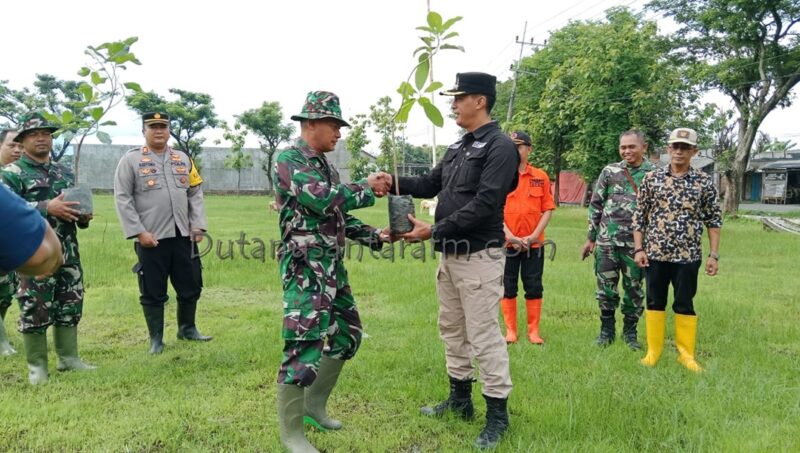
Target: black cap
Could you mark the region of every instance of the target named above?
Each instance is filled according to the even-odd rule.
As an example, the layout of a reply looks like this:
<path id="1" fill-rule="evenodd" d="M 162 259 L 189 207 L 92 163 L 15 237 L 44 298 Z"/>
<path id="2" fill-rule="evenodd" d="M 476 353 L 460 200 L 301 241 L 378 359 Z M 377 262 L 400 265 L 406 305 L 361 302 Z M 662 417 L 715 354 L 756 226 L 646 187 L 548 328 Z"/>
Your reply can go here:
<path id="1" fill-rule="evenodd" d="M 142 120 L 144 125 L 156 123 L 161 123 L 169 125 L 170 120 L 169 115 L 163 112 L 149 112 L 142 115 Z"/>
<path id="2" fill-rule="evenodd" d="M 481 94 L 493 97 L 496 97 L 496 77 L 487 73 L 475 72 L 467 72 L 456 74 L 456 86 L 449 90 L 440 92 L 441 95 L 454 96 L 469 94 Z"/>
<path id="3" fill-rule="evenodd" d="M 524 132 L 520 131 L 516 131 L 511 134 L 511 138 L 515 144 L 522 144 L 530 146 L 532 145 L 530 136 Z"/>

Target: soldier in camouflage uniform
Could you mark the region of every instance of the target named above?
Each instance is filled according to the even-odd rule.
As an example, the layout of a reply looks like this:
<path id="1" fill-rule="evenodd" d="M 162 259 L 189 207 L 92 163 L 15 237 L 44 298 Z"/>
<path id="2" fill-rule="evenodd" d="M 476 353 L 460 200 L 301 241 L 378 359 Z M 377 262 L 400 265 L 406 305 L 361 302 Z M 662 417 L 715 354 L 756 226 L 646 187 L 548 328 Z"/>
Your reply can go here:
<path id="1" fill-rule="evenodd" d="M 20 160 L 2 169 L 2 180 L 12 190 L 40 211 L 56 232 L 64 252 L 64 265 L 51 276 L 40 280 L 20 275 L 20 287 L 17 295 L 20 307 L 19 331 L 22 333 L 29 370 L 29 381 L 33 384 L 46 383 L 48 378 L 46 330 L 48 326 L 54 325 L 54 343 L 58 359 L 57 366 L 58 371 L 73 370 L 85 370 L 95 368 L 82 362 L 78 356 L 77 327 L 82 315 L 84 293 L 83 280 L 77 237 L 77 228 L 87 228 L 92 215 L 81 215 L 74 207 L 78 202 L 64 201 L 62 190 L 74 186 L 74 177 L 71 169 L 50 160 L 50 153 L 52 146 L 52 134 L 57 128 L 48 124 L 40 113 L 31 113 L 20 118 L 21 129 L 15 140 L 22 143 L 24 152 Z"/>
<path id="2" fill-rule="evenodd" d="M 8 356 L 16 353 L 16 350 L 12 347 L 7 338 L 3 321 L 12 302 L 12 297 L 16 292 L 18 281 L 15 272 L 10 272 L 6 274 L 0 274 L 0 356 Z M 19 159 L 21 151 L 21 147 L 20 143 L 13 141 L 19 131 L 13 129 L 4 129 L 0 134 L 0 167 L 3 167 Z"/>
<path id="3" fill-rule="evenodd" d="M 341 423 L 327 416 L 326 403 L 346 360 L 352 359 L 361 344 L 362 332 L 359 315 L 349 284 L 343 258 L 346 237 L 379 251 L 388 232 L 367 225 L 350 215 L 348 211 L 373 205 L 377 196 L 381 196 L 388 191 L 390 181 L 372 175 L 367 179 L 348 184 L 341 183 L 337 170 L 329 163 L 324 154 L 333 150 L 340 136 L 339 128 L 350 125 L 342 119 L 338 97 L 331 92 L 315 91 L 309 93 L 301 113 L 290 118 L 301 123 L 301 136 L 292 147 L 281 152 L 276 159 L 274 171 L 282 243 L 279 252 L 280 269 L 283 287 L 283 356 L 278 375 L 278 411 L 282 443 L 292 452 L 316 451 L 303 434 L 303 420 L 323 430 L 341 428 Z"/>
<path id="4" fill-rule="evenodd" d="M 638 350 L 641 346 L 637 339 L 637 325 L 643 309 L 644 292 L 642 286 L 644 271 L 635 264 L 633 258 L 633 231 L 631 225 L 633 215 L 636 209 L 638 187 L 646 174 L 656 168 L 644 156 L 648 146 L 642 133 L 636 130 L 628 130 L 620 136 L 619 153 L 623 160 L 606 166 L 601 172 L 593 192 L 589 208 L 589 228 L 587 241 L 583 248 L 583 258 L 594 252 L 595 259 L 595 273 L 597 277 L 597 290 L 596 295 L 601 311 L 601 331 L 595 342 L 599 346 L 608 346 L 615 341 L 615 312 L 619 304 L 618 284 L 621 273 L 624 292 L 622 311 L 624 316 L 622 338 L 631 349 Z"/>

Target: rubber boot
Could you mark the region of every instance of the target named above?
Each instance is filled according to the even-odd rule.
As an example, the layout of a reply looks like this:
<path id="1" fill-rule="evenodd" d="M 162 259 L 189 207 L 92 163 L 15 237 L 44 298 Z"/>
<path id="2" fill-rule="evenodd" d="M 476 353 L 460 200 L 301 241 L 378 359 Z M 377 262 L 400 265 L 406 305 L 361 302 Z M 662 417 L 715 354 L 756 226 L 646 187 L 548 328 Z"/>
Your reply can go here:
<path id="1" fill-rule="evenodd" d="M 509 419 L 507 409 L 507 399 L 503 398 L 494 398 L 483 395 L 487 405 L 486 414 L 486 424 L 474 442 L 474 446 L 480 449 L 491 449 L 495 448 L 508 428 L 509 424 Z"/>
<path id="2" fill-rule="evenodd" d="M 639 362 L 646 366 L 655 367 L 663 351 L 666 319 L 666 311 L 645 310 L 646 327 L 647 351 L 646 356 Z"/>
<path id="3" fill-rule="evenodd" d="M 294 385 L 278 384 L 277 393 L 278 416 L 279 422 L 280 438 L 283 445 L 292 453 L 319 453 L 306 438 L 304 432 L 303 416 L 304 406 L 304 388 L 299 386 Z"/>
<path id="4" fill-rule="evenodd" d="M 81 371 L 97 369 L 96 367 L 83 363 L 80 359 L 78 354 L 77 333 L 77 326 L 54 326 L 54 344 L 57 356 L 57 371 L 77 370 Z"/>
<path id="5" fill-rule="evenodd" d="M 604 347 L 611 345 L 615 340 L 616 335 L 615 330 L 615 317 L 613 311 L 602 311 L 600 316 L 601 324 L 601 328 L 600 333 L 594 343 L 599 346 Z"/>
<path id="6" fill-rule="evenodd" d="M 692 315 L 675 314 L 675 340 L 679 355 L 678 362 L 691 371 L 698 373 L 703 371 L 702 367 L 695 361 L 695 351 L 697 327 L 697 317 Z"/>
<path id="7" fill-rule="evenodd" d="M 468 420 L 473 418 L 474 414 L 474 407 L 471 399 L 472 383 L 472 379 L 463 380 L 459 380 L 449 376 L 450 386 L 450 393 L 448 398 L 444 401 L 433 407 L 425 407 L 421 408 L 421 414 L 432 417 L 442 417 L 449 409 L 463 419 Z"/>
<path id="8" fill-rule="evenodd" d="M 527 318 L 528 330 L 528 338 L 531 343 L 536 344 L 544 344 L 544 340 L 539 336 L 539 326 L 541 314 L 542 302 L 542 298 L 536 299 L 526 299 Z"/>
<path id="9" fill-rule="evenodd" d="M 503 298 L 501 301 L 501 309 L 504 322 L 506 328 L 505 341 L 508 343 L 517 343 L 517 298 Z"/>
<path id="10" fill-rule="evenodd" d="M 623 325 L 622 338 L 629 347 L 632 350 L 636 351 L 641 349 L 641 345 L 638 341 L 637 334 L 637 327 L 639 318 L 634 314 L 624 314 Z"/>
<path id="11" fill-rule="evenodd" d="M 12 346 L 9 342 L 7 336 L 4 324 L 5 315 L 7 311 L 7 307 L 2 307 L 4 308 L 0 308 L 0 356 L 9 356 L 14 354 L 17 352 Z"/>
<path id="12" fill-rule="evenodd" d="M 164 346 L 163 339 L 164 317 L 164 305 L 142 305 L 144 315 L 149 333 L 150 343 L 149 354 L 159 354 L 163 352 Z"/>
<path id="13" fill-rule="evenodd" d="M 47 342 L 46 333 L 36 334 L 38 333 L 23 333 L 22 335 L 29 372 L 28 378 L 31 385 L 46 384 L 48 381 L 48 371 Z"/>
<path id="14" fill-rule="evenodd" d="M 337 382 L 345 361 L 331 358 L 323 356 L 320 362 L 320 367 L 316 377 L 312 385 L 305 389 L 304 404 L 304 422 L 313 426 L 322 431 L 331 430 L 337 430 L 342 428 L 342 422 L 331 418 L 327 415 L 326 406 L 330 395 Z"/>
<path id="15" fill-rule="evenodd" d="M 200 333 L 196 327 L 195 322 L 195 318 L 197 303 L 184 303 L 178 302 L 177 307 L 177 313 L 178 327 L 177 338 L 180 340 L 205 341 L 209 341 L 214 337 L 210 336 L 205 336 Z"/>

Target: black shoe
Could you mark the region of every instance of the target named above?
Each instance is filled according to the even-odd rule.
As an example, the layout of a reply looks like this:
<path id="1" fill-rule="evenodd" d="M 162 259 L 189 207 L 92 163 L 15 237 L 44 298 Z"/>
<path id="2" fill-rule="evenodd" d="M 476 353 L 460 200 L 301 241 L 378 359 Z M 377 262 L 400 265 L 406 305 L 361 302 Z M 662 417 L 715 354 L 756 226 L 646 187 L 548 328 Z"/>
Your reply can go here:
<path id="1" fill-rule="evenodd" d="M 615 340 L 616 335 L 615 330 L 615 318 L 613 312 L 610 315 L 602 313 L 600 319 L 601 321 L 601 328 L 600 333 L 594 342 L 597 346 L 604 347 L 611 345 Z"/>
<path id="2" fill-rule="evenodd" d="M 507 399 L 499 398 L 494 398 L 483 395 L 487 405 L 486 416 L 486 424 L 474 442 L 474 446 L 480 449 L 490 449 L 495 448 L 508 428 L 509 424 L 509 419 L 507 409 Z"/>
<path id="3" fill-rule="evenodd" d="M 471 399 L 472 383 L 472 379 L 464 380 L 460 380 L 450 377 L 450 395 L 446 400 L 433 407 L 421 407 L 421 414 L 432 417 L 442 417 L 448 410 L 453 412 L 460 417 L 466 420 L 473 418 L 474 414 L 474 407 Z"/>
<path id="4" fill-rule="evenodd" d="M 148 329 L 150 340 L 150 345 L 149 354 L 158 354 L 162 352 L 164 348 L 163 337 L 164 311 L 164 306 L 162 305 L 155 306 L 149 305 L 142 305 L 143 310 Z"/>
<path id="5" fill-rule="evenodd" d="M 177 309 L 177 315 L 178 327 L 177 338 L 180 340 L 205 341 L 209 341 L 214 337 L 202 335 L 198 330 L 195 323 L 196 303 L 182 303 L 178 300 Z"/>
<path id="6" fill-rule="evenodd" d="M 637 351 L 641 349 L 641 345 L 638 341 L 637 334 L 638 316 L 634 315 L 625 315 L 622 334 L 622 338 L 631 350 Z"/>

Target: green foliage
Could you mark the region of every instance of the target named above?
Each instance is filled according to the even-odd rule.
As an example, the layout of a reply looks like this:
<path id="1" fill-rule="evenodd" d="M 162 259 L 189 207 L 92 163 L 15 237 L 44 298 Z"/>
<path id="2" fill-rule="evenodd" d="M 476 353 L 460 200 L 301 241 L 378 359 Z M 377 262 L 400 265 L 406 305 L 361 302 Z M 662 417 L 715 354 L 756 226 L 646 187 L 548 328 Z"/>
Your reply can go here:
<path id="1" fill-rule="evenodd" d="M 417 59 L 417 63 L 406 81 L 402 82 L 397 91 L 401 96 L 401 103 L 396 112 L 395 121 L 405 124 L 415 103 L 421 106 L 430 122 L 439 127 L 443 127 L 443 117 L 440 111 L 430 100 L 427 96 L 444 85 L 440 82 L 432 80 L 433 57 L 441 51 L 450 49 L 464 51 L 463 47 L 449 43 L 452 39 L 458 36 L 457 32 L 449 31 L 454 24 L 462 19 L 460 15 L 444 21 L 439 13 L 430 11 L 427 16 L 427 24 L 416 28 L 425 33 L 418 38 L 424 43 L 412 53 Z M 409 83 L 413 78 L 414 84 Z"/>
<path id="2" fill-rule="evenodd" d="M 399 136 L 405 125 L 396 121 L 398 113 L 391 105 L 391 98 L 387 96 L 379 99 L 376 104 L 370 106 L 369 120 L 375 131 L 380 137 L 380 142 L 378 146 L 380 152 L 377 158 L 376 163 L 380 170 L 392 172 L 393 167 L 395 146 L 399 141 Z"/>
<path id="3" fill-rule="evenodd" d="M 193 159 L 196 165 L 200 166 L 200 156 L 205 138 L 197 136 L 205 129 L 217 127 L 220 123 L 214 109 L 213 100 L 211 96 L 207 94 L 173 88 L 168 91 L 178 98 L 173 101 L 169 101 L 152 91 L 147 92 L 141 91 L 127 97 L 126 100 L 128 107 L 140 114 L 157 111 L 166 112 L 171 118 L 170 134 L 176 143 L 175 147 L 188 153 Z"/>
<path id="4" fill-rule="evenodd" d="M 668 47 L 657 34 L 656 24 L 642 19 L 625 8 L 611 8 L 602 21 L 573 22 L 553 33 L 546 46 L 520 63 L 522 74 L 518 83 L 519 106 L 511 124 L 504 125 L 507 130 L 521 129 L 530 131 L 534 144 L 533 160 L 553 174 L 564 168 L 577 169 L 586 181 L 593 181 L 605 165 L 618 159 L 618 136 L 625 130 L 636 128 L 645 132 L 652 150 L 662 144 L 670 128 L 702 113 L 691 105 L 695 98 L 686 94 L 686 84 L 681 74 L 667 56 Z"/>
<path id="5" fill-rule="evenodd" d="M 368 158 L 364 156 L 365 148 L 371 141 L 367 138 L 366 130 L 372 124 L 365 114 L 358 114 L 348 120 L 351 126 L 345 142 L 345 146 L 350 155 L 350 159 L 348 163 L 348 167 L 350 171 L 350 177 L 351 181 L 356 181 L 367 177 L 370 172 L 369 166 L 370 162 Z"/>
<path id="6" fill-rule="evenodd" d="M 224 159 L 224 166 L 227 168 L 237 170 L 237 187 L 236 194 L 238 197 L 240 190 L 241 170 L 247 168 L 251 168 L 253 165 L 252 155 L 244 154 L 243 150 L 247 135 L 247 129 L 243 128 L 241 123 L 237 121 L 232 130 L 225 121 L 222 123 L 223 133 L 223 137 L 231 143 L 231 147 L 229 155 Z"/>
<path id="7" fill-rule="evenodd" d="M 681 26 L 672 42 L 676 59 L 681 62 L 693 82 L 701 89 L 718 89 L 731 99 L 737 111 L 737 146 L 725 176 L 728 189 L 724 201 L 725 212 L 735 213 L 738 208 L 744 175 L 760 125 L 771 111 L 790 104 L 792 90 L 800 80 L 800 41 L 796 27 L 800 20 L 800 3 L 795 0 L 655 0 L 648 4 L 650 8 L 674 19 Z"/>
<path id="8" fill-rule="evenodd" d="M 288 142 L 295 131 L 294 123 L 282 124 L 283 116 L 281 107 L 278 102 L 264 102 L 259 108 L 248 110 L 237 116 L 238 121 L 259 139 L 260 148 L 267 156 L 261 161 L 261 167 L 268 177 L 269 183 L 268 191 L 273 191 L 274 185 L 272 178 L 272 164 L 276 150 L 281 143 Z"/>
<path id="9" fill-rule="evenodd" d="M 106 133 L 99 130 L 101 126 L 115 124 L 111 122 L 100 122 L 107 113 L 124 99 L 127 90 L 136 91 L 138 85 L 134 83 L 123 84 L 121 72 L 127 69 L 126 63 L 141 64 L 131 51 L 131 47 L 139 38 L 131 37 L 120 41 L 106 42 L 97 46 L 87 46 L 85 53 L 92 61 L 76 73 L 85 80 L 78 82 L 59 82 L 55 78 L 45 81 L 40 78 L 39 81 L 52 93 L 59 89 L 68 99 L 68 108 L 61 111 L 54 109 L 43 112 L 48 121 L 58 126 L 61 133 L 68 134 L 68 138 L 77 137 L 77 143 L 74 149 L 74 171 L 77 182 L 81 147 L 86 137 L 95 134 L 102 143 L 111 144 L 111 137 Z"/>

